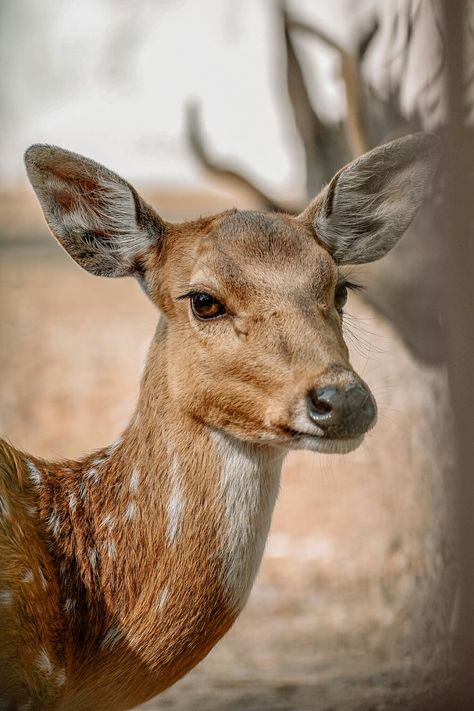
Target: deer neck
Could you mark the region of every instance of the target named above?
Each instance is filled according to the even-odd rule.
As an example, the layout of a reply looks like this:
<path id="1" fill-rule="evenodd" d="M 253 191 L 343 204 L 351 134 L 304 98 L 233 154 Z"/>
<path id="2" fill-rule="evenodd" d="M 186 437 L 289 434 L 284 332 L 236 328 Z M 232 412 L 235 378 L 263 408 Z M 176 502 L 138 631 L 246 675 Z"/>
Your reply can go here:
<path id="1" fill-rule="evenodd" d="M 149 693 L 155 693 L 176 680 L 205 655 L 230 626 L 245 603 L 261 559 L 279 486 L 282 456 L 269 449 L 248 444 L 194 420 L 179 411 L 171 399 L 166 366 L 166 329 L 161 325 L 151 348 L 135 415 L 121 438 L 113 445 L 76 464 L 57 467 L 62 486 L 49 491 L 48 526 L 57 540 L 62 564 L 63 607 L 70 611 L 100 600 L 96 626 L 83 633 L 109 657 L 114 651 L 135 655 L 163 680 L 162 688 L 152 684 Z M 78 602 L 78 586 L 84 591 Z M 75 582 L 70 581 L 74 569 Z"/>
<path id="2" fill-rule="evenodd" d="M 149 553 L 152 560 L 162 562 L 164 556 L 169 556 L 170 564 L 187 565 L 194 568 L 196 551 L 200 551 L 203 558 L 215 560 L 215 575 L 231 607 L 240 610 L 247 598 L 262 555 L 279 486 L 283 454 L 274 449 L 244 442 L 187 416 L 172 398 L 168 381 L 166 323 L 163 318 L 151 347 L 143 379 L 136 413 L 115 456 L 119 461 L 122 452 L 121 482 L 129 482 L 129 492 L 125 497 L 133 500 L 133 507 L 160 539 L 160 547 L 151 546 Z M 136 525 L 135 532 L 138 538 L 143 537 L 143 525 Z"/>

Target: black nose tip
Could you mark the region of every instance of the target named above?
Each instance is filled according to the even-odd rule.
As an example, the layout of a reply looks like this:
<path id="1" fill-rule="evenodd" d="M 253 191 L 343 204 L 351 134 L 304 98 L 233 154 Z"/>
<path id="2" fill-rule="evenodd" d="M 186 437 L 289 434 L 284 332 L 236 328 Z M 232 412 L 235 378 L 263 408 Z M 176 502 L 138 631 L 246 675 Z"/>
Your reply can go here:
<path id="1" fill-rule="evenodd" d="M 354 383 L 347 387 L 329 386 L 310 390 L 307 397 L 307 408 L 310 419 L 331 436 L 346 437 L 355 436 L 365 433 L 374 421 L 376 414 L 376 407 L 375 402 L 369 390 L 360 383 Z"/>

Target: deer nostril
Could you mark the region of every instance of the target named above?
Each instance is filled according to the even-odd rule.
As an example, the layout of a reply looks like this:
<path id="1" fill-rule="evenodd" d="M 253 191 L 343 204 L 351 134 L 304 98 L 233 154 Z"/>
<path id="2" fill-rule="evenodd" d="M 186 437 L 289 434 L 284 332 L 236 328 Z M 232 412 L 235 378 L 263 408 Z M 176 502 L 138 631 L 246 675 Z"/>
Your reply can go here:
<path id="1" fill-rule="evenodd" d="M 326 430 L 333 436 L 352 436 L 366 432 L 375 419 L 376 413 L 376 406 L 370 391 L 360 383 L 356 382 L 345 388 L 340 388 L 333 386 L 312 389 L 307 395 L 306 401 L 308 414 L 311 420 L 322 429 Z"/>
<path id="2" fill-rule="evenodd" d="M 317 424 L 321 426 L 332 424 L 338 419 L 338 402 L 339 398 L 337 389 L 333 387 L 314 389 L 310 391 L 307 397 L 307 403 L 308 413 L 311 419 Z"/>
<path id="3" fill-rule="evenodd" d="M 332 407 L 330 403 L 326 401 L 318 398 L 312 400 L 312 409 L 319 414 L 324 415 L 332 411 Z"/>

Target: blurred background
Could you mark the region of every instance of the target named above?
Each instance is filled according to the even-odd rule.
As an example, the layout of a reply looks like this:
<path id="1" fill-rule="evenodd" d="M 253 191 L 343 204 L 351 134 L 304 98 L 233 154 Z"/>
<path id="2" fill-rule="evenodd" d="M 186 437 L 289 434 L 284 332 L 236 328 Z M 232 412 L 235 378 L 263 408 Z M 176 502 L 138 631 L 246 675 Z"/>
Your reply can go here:
<path id="1" fill-rule="evenodd" d="M 133 410 L 142 366 L 158 315 L 131 280 L 99 280 L 78 269 L 51 238 L 25 176 L 21 155 L 30 143 L 50 142 L 92 157 L 130 180 L 165 219 L 184 220 L 231 207 L 300 211 L 342 165 L 375 145 L 416 130 L 441 131 L 446 119 L 441 4 L 430 0 L 294 0 L 42 0 L 2 0 L 0 7 L 0 148 L 1 432 L 18 447 L 47 458 L 74 457 L 113 441 Z M 356 278 L 369 288 L 349 298 L 345 328 L 354 366 L 372 388 L 379 405 L 379 424 L 355 454 L 333 457 L 298 452 L 289 457 L 264 561 L 248 606 L 230 633 L 190 675 L 145 708 L 253 710 L 287 709 L 292 711 L 419 708 L 433 698 L 451 674 L 449 655 L 456 615 L 453 576 L 454 561 L 450 517 L 453 425 L 448 396 L 441 303 L 445 253 L 434 229 L 442 197 L 437 183 L 432 198 L 397 248 L 382 262 L 356 269 Z M 468 2 L 464 25 L 468 60 L 473 65 L 474 5 Z M 472 73 L 466 82 L 466 115 L 469 126 L 474 118 Z"/>

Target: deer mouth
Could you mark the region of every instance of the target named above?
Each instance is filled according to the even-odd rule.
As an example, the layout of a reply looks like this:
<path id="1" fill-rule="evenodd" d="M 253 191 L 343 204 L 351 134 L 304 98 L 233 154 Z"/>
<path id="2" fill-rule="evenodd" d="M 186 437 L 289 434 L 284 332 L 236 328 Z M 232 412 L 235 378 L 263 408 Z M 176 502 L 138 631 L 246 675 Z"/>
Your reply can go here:
<path id="1" fill-rule="evenodd" d="M 356 437 L 348 438 L 338 438 L 322 437 L 304 434 L 298 436 L 296 440 L 297 444 L 296 449 L 306 449 L 320 453 L 331 454 L 345 454 L 355 450 L 360 446 L 364 439 L 364 435 L 360 435 Z"/>
<path id="2" fill-rule="evenodd" d="M 358 448 L 364 439 L 366 433 L 374 427 L 377 419 L 377 410 L 375 401 L 368 387 L 354 373 L 344 371 L 345 380 L 339 377 L 339 382 L 333 375 L 327 379 L 329 384 L 325 382 L 309 390 L 303 400 L 300 395 L 297 402 L 287 410 L 279 421 L 275 418 L 272 424 L 285 439 L 285 444 L 292 449 L 304 449 L 327 454 L 345 454 Z"/>
<path id="3" fill-rule="evenodd" d="M 345 454 L 355 450 L 360 446 L 364 439 L 366 433 L 358 434 L 357 436 L 343 437 L 316 434 L 311 432 L 294 430 L 295 429 L 288 428 L 285 433 L 289 437 L 290 449 L 305 449 L 326 454 Z"/>

